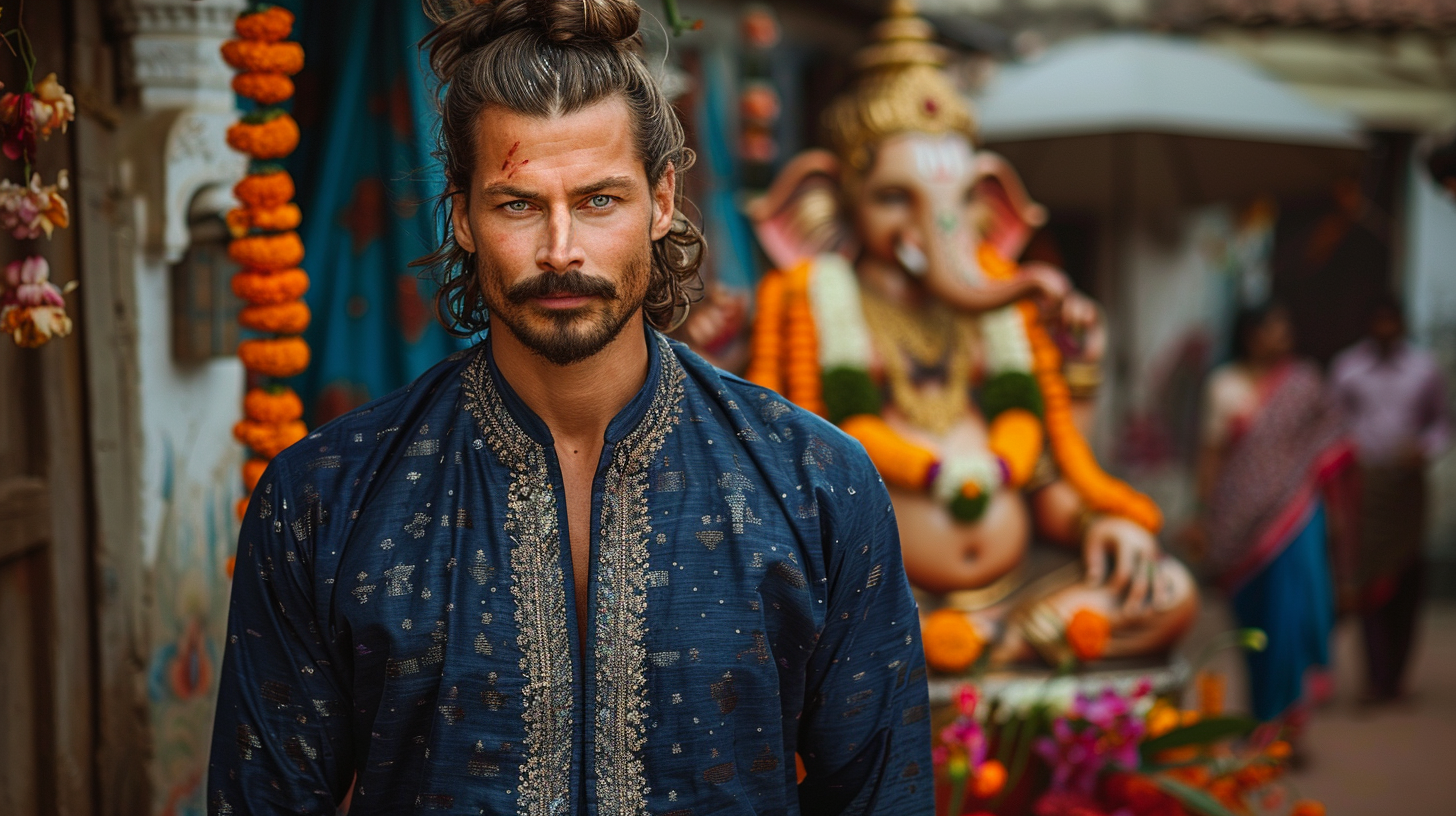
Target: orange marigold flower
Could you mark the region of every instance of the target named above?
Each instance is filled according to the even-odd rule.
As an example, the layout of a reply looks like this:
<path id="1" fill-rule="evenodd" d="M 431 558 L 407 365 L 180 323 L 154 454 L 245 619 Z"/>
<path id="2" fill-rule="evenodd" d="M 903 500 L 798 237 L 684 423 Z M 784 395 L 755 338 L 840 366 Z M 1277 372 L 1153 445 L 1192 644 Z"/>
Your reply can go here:
<path id="1" fill-rule="evenodd" d="M 248 207 L 231 209 L 225 217 L 229 228 L 235 237 L 241 237 L 253 229 L 268 231 L 281 231 L 297 229 L 301 222 L 301 211 L 296 204 L 289 203 L 274 207 L 260 208 Z"/>
<path id="2" fill-rule="evenodd" d="M 1180 722 L 1180 716 L 1177 708 L 1165 700 L 1160 699 L 1155 703 L 1146 716 L 1146 725 L 1148 737 L 1157 737 L 1169 732 L 1178 727 Z"/>
<path id="3" fill-rule="evenodd" d="M 273 105 L 288 99 L 295 94 L 294 82 L 286 75 L 281 73 L 249 72 L 238 73 L 231 82 L 232 89 L 239 95 L 266 105 Z"/>
<path id="4" fill-rule="evenodd" d="M 291 445 L 304 438 L 308 433 L 306 425 L 300 421 L 280 423 L 267 423 L 244 419 L 235 424 L 233 431 L 235 438 L 263 457 L 272 458 Z"/>
<path id="5" fill-rule="evenodd" d="M 1002 762 L 992 759 L 981 764 L 976 773 L 973 785 L 973 794 L 980 799 L 988 799 L 999 793 L 1005 786 L 1007 779 L 1007 770 Z"/>
<path id="6" fill-rule="evenodd" d="M 250 495 L 265 472 L 269 460 L 258 458 L 248 458 L 242 466 L 242 475 L 245 489 Z"/>
<path id="7" fill-rule="evenodd" d="M 1290 816 L 1325 816 L 1326 812 L 1326 808 L 1320 801 L 1306 799 L 1297 801 L 1292 808 Z"/>
<path id="8" fill-rule="evenodd" d="M 266 120 L 257 122 L 242 121 L 229 127 L 226 137 L 228 144 L 235 149 L 258 159 L 275 159 L 287 156 L 297 147 L 301 134 L 297 123 L 288 113 L 281 113 Z"/>
<path id="9" fill-rule="evenodd" d="M 244 497 L 235 503 L 235 515 L 240 521 L 245 517 L 249 505 L 250 497 Z M 232 579 L 234 568 L 234 561 L 235 557 L 230 557 L 226 566 L 228 577 Z"/>
<path id="10" fill-rule="evenodd" d="M 234 195 L 247 206 L 257 208 L 268 208 L 280 206 L 292 200 L 296 192 L 294 182 L 290 174 L 283 170 L 276 170 L 271 172 L 248 174 L 234 186 Z"/>
<path id="11" fill-rule="evenodd" d="M 1105 654 L 1110 637 L 1111 627 L 1110 620 L 1104 615 L 1090 609 L 1083 608 L 1076 611 L 1068 622 L 1066 628 L 1066 640 L 1076 657 L 1084 663 L 1099 659 Z"/>
<path id="12" fill-rule="evenodd" d="M 266 270 L 279 270 L 299 266 L 304 256 L 304 247 L 298 232 L 290 231 L 285 233 L 273 234 L 251 235 L 235 239 L 229 243 L 229 256 L 243 266 Z"/>
<path id="13" fill-rule="evenodd" d="M 222 45 L 221 52 L 224 59 L 231 67 L 244 71 L 263 73 L 279 73 L 291 76 L 302 70 L 304 63 L 304 50 L 298 42 L 265 42 L 253 40 L 231 40 Z"/>
<path id="14" fill-rule="evenodd" d="M 1292 754 L 1292 747 L 1290 743 L 1284 740 L 1277 740 L 1269 744 L 1265 751 L 1266 755 L 1275 760 L 1284 760 L 1289 758 Z"/>
<path id="15" fill-rule="evenodd" d="M 282 378 L 295 376 L 307 368 L 310 358 L 310 349 L 301 337 L 284 337 L 280 338 L 245 340 L 239 344 L 238 355 L 247 370 L 266 376 Z"/>
<path id="16" fill-rule="evenodd" d="M 922 623 L 922 641 L 927 663 L 935 670 L 948 673 L 959 673 L 969 668 L 980 655 L 985 645 L 985 641 L 964 611 L 950 608 L 943 608 L 930 614 Z"/>
<path id="17" fill-rule="evenodd" d="M 300 298 L 309 289 L 309 278 L 302 269 L 292 268 L 275 271 L 249 269 L 236 273 L 232 279 L 232 290 L 240 298 L 252 304 L 259 305 L 282 303 Z"/>
<path id="18" fill-rule="evenodd" d="M 247 418 L 261 422 L 280 423 L 301 419 L 304 409 L 301 399 L 291 388 L 285 387 L 269 388 L 253 388 L 248 391 L 244 400 L 244 413 Z"/>
<path id="19" fill-rule="evenodd" d="M 1044 435 L 1041 421 L 1033 414 L 1025 409 L 1016 408 L 1001 412 L 993 421 L 989 430 L 988 446 L 1005 464 L 1009 472 L 1009 482 L 1014 487 L 1019 487 L 1027 483 L 1032 476 L 1043 449 Z"/>
<path id="20" fill-rule="evenodd" d="M 291 301 L 285 303 L 249 306 L 242 309 L 239 314 L 238 321 L 242 326 L 259 332 L 292 335 L 300 334 L 309 326 L 311 315 L 308 306 L 301 301 Z"/>
<path id="21" fill-rule="evenodd" d="M 286 9 L 276 6 L 272 6 L 263 10 L 240 15 L 236 20 L 235 28 L 239 36 L 248 41 L 275 42 L 288 36 L 295 22 L 295 16 Z"/>

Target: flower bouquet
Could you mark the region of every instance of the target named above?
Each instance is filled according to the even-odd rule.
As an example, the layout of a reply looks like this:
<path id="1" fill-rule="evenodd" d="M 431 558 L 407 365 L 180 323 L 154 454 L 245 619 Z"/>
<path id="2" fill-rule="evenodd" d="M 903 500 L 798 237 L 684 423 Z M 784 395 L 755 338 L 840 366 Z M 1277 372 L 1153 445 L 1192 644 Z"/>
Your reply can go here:
<path id="1" fill-rule="evenodd" d="M 1291 750 L 1280 725 L 1222 713 L 1221 678 L 1203 671 L 1199 676 L 1199 708 L 1181 711 L 1170 699 L 1156 695 L 1147 679 L 1128 685 L 1108 684 L 1097 690 L 1067 674 L 990 698 L 969 682 L 954 694 L 954 705 L 937 736 L 933 755 L 936 771 L 938 812 L 950 816 L 1009 816 L 1025 814 L 1036 816 L 1324 816 L 1321 803 L 1296 797 L 1284 775 Z M 1263 633 L 1248 629 L 1233 635 L 1236 642 L 1258 649 Z"/>

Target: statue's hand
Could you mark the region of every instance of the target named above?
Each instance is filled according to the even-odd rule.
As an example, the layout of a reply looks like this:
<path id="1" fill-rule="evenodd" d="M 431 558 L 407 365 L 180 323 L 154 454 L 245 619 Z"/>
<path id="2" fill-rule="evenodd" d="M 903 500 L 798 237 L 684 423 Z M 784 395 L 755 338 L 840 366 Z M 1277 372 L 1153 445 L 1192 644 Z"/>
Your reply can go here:
<path id="1" fill-rule="evenodd" d="M 1083 544 L 1087 583 L 1096 586 L 1106 582 L 1113 592 L 1126 591 L 1123 612 L 1136 618 L 1159 605 L 1160 582 L 1153 580 L 1160 553 L 1156 539 L 1143 527 L 1127 519 L 1114 516 L 1102 516 L 1089 524 Z M 1110 580 L 1106 578 L 1107 562 L 1110 556 L 1115 564 Z"/>
<path id="2" fill-rule="evenodd" d="M 1048 306 L 1057 307 L 1073 292 L 1070 282 L 1064 273 L 1048 264 L 1040 262 L 1031 262 L 1021 265 L 1020 270 L 1022 275 L 1031 281 L 1036 291 L 1036 296 Z"/>

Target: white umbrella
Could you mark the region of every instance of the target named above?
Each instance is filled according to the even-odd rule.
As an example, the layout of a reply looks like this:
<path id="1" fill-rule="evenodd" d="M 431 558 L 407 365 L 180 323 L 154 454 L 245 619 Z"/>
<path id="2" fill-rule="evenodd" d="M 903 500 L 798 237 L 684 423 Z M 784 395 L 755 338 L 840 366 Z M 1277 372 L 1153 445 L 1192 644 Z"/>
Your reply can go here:
<path id="1" fill-rule="evenodd" d="M 977 102 L 984 142 L 1016 165 L 1034 198 L 1052 207 L 1099 209 L 1135 200 L 1145 207 L 1236 199 L 1257 195 L 1297 196 L 1326 190 L 1331 181 L 1356 171 L 1364 145 L 1353 117 L 1318 106 L 1245 63 L 1188 40 L 1147 34 L 1117 34 L 1092 37 L 1055 46 L 1034 62 L 1004 68 Z"/>

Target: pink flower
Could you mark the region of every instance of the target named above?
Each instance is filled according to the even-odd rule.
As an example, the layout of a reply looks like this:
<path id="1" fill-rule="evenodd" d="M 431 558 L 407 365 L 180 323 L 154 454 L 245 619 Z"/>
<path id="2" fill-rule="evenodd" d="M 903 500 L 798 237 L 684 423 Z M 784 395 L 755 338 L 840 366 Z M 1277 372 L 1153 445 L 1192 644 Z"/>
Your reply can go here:
<path id="1" fill-rule="evenodd" d="M 0 295 L 0 303 L 27 307 L 48 306 L 64 307 L 64 302 L 61 290 L 49 281 L 49 268 L 47 260 L 40 256 L 30 256 L 22 260 L 13 261 L 5 267 L 5 279 L 6 287 Z"/>
<path id="2" fill-rule="evenodd" d="M 58 173 L 56 184 L 42 186 L 39 174 L 33 174 L 29 187 L 23 187 L 8 180 L 0 180 L 0 228 L 8 231 L 19 240 L 39 238 L 43 234 L 49 237 L 55 228 L 65 228 L 69 223 L 69 207 L 61 193 L 69 187 L 68 172 L 63 170 Z"/>

